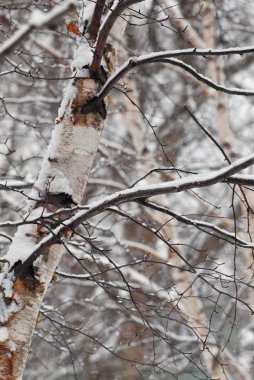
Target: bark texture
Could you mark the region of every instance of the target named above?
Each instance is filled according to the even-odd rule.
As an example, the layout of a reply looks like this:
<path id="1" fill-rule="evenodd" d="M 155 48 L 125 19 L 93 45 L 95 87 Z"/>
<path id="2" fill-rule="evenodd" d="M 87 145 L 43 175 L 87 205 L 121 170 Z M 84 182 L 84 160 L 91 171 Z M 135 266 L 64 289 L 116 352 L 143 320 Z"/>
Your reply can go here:
<path id="1" fill-rule="evenodd" d="M 57 121 L 48 151 L 43 163 L 38 179 L 35 184 L 32 194 L 38 200 L 33 202 L 30 215 L 38 216 L 46 212 L 54 212 L 61 208 L 67 208 L 81 202 L 87 183 L 90 171 L 97 149 L 103 124 L 103 120 L 100 114 L 95 108 L 93 112 L 83 114 L 81 106 L 87 102 L 94 94 L 98 86 L 95 80 L 88 78 L 83 78 L 69 84 L 76 87 L 75 92 L 70 92 L 69 99 L 65 100 L 66 106 L 63 117 Z M 59 237 L 59 243 L 42 250 L 34 265 L 23 268 L 21 262 L 4 262 L 5 279 L 2 280 L 1 317 L 2 326 L 8 329 L 5 342 L 1 342 L 0 349 L 1 356 L 0 367 L 0 380 L 21 380 L 23 375 L 27 356 L 31 345 L 33 333 L 36 325 L 41 305 L 55 270 L 65 249 L 62 243 L 68 239 L 68 232 L 65 236 Z M 48 225 L 40 224 L 40 228 L 31 225 L 27 228 L 21 227 L 14 238 L 11 250 L 18 249 L 18 242 L 22 241 L 22 249 L 25 245 L 31 249 L 53 228 L 62 222 L 65 216 L 61 219 L 48 221 Z"/>

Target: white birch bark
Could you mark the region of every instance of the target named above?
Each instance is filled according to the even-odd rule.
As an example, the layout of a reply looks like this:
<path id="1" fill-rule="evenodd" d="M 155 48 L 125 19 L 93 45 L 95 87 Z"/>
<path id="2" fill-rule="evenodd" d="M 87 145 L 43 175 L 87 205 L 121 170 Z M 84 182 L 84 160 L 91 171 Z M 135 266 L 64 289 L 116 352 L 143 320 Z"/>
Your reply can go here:
<path id="1" fill-rule="evenodd" d="M 99 85 L 95 79 L 91 79 L 88 70 L 83 68 L 92 62 L 93 54 L 86 38 L 80 37 L 73 64 L 73 76 L 79 78 L 72 80 L 67 87 L 52 136 L 48 151 L 43 161 L 42 167 L 32 192 L 31 197 L 36 200 L 30 202 L 31 211 L 29 217 L 38 217 L 44 209 L 51 212 L 63 207 L 67 208 L 82 201 L 89 175 L 97 150 L 103 125 L 103 118 L 99 109 L 95 109 L 87 113 L 83 112 L 82 106 L 87 103 L 96 92 Z M 27 260 L 29 256 L 29 252 L 45 233 L 42 228 L 37 234 L 31 227 L 21 226 L 14 237 L 13 242 L 7 255 L 2 261 L 3 272 L 0 276 L 0 320 L 5 329 L 6 333 L 0 344 L 0 379 L 11 380 L 22 380 L 26 361 L 41 305 L 55 270 L 65 250 L 61 241 L 57 244 L 42 249 L 36 262 L 24 270 L 16 272 L 16 265 Z M 119 17 L 115 24 L 113 34 L 117 41 L 121 39 L 126 23 Z M 112 70 L 115 62 L 109 62 Z M 61 240 L 66 240 L 69 236 L 62 236 Z M 16 252 L 22 249 L 26 252 Z"/>
<path id="2" fill-rule="evenodd" d="M 95 80 L 90 79 L 87 74 L 87 78 L 72 81 L 67 88 L 64 100 L 60 110 L 61 117 L 57 119 L 57 123 L 37 181 L 34 186 L 31 196 L 39 201 L 33 201 L 31 206 L 30 217 L 38 217 L 44 208 L 48 211 L 56 211 L 63 206 L 68 207 L 81 202 L 87 183 L 90 171 L 97 149 L 103 124 L 103 120 L 100 114 L 95 111 L 84 115 L 80 107 L 94 94 L 98 86 Z M 24 262 L 29 258 L 29 251 L 40 239 L 46 231 L 36 231 L 34 226 L 21 226 L 14 237 L 13 242 L 6 257 L 2 261 L 2 272 L 0 276 L 1 292 L 0 297 L 0 318 L 2 325 L 6 330 L 5 338 L 0 345 L 0 379 L 11 380 L 22 380 L 26 359 L 29 351 L 41 304 L 56 268 L 65 250 L 63 244 L 56 244 L 41 251 L 37 263 L 17 272 L 16 268 L 19 261 Z M 84 71 L 77 76 L 84 76 Z M 56 203 L 51 204 L 52 200 Z"/>

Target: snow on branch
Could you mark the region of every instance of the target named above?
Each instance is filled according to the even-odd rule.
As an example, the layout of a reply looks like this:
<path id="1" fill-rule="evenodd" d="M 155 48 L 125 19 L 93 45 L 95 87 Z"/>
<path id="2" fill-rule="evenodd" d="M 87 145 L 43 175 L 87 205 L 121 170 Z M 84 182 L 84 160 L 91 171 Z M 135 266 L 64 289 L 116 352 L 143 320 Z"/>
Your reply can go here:
<path id="1" fill-rule="evenodd" d="M 40 28 L 48 25 L 54 21 L 58 18 L 62 16 L 70 10 L 75 8 L 73 7 L 77 4 L 75 0 L 65 0 L 62 5 L 57 6 L 47 13 L 41 11 L 37 9 L 33 11 L 26 25 L 23 25 L 20 29 L 15 32 L 13 36 L 8 39 L 5 43 L 3 43 L 0 49 L 0 57 L 8 53 L 12 50 L 36 28 Z"/>
<path id="2" fill-rule="evenodd" d="M 74 229 L 82 223 L 90 218 L 103 212 L 109 208 L 127 202 L 136 200 L 142 198 L 146 198 L 158 195 L 184 191 L 190 189 L 210 186 L 221 182 L 225 182 L 235 174 L 249 166 L 254 164 L 254 154 L 253 154 L 238 160 L 224 168 L 207 174 L 193 175 L 187 177 L 174 180 L 168 182 L 144 186 L 139 186 L 117 192 L 87 206 L 81 210 L 74 216 L 68 219 L 56 228 L 47 236 L 41 240 L 38 244 L 27 250 L 25 254 L 23 253 L 21 260 L 17 255 L 15 259 L 9 253 L 0 260 L 8 263 L 4 269 L 8 272 L 18 260 L 22 261 L 22 264 L 17 264 L 15 268 L 16 272 L 20 269 L 21 270 L 33 264 L 34 260 L 40 255 L 42 248 L 59 242 L 66 229 Z"/>
<path id="3" fill-rule="evenodd" d="M 161 62 L 166 62 L 178 66 L 187 71 L 196 78 L 214 89 L 228 93 L 238 95 L 245 95 L 247 96 L 254 95 L 254 92 L 246 90 L 234 88 L 231 89 L 217 84 L 210 79 L 199 73 L 191 66 L 179 60 L 173 58 L 175 57 L 188 56 L 201 56 L 205 58 L 211 56 L 234 55 L 238 55 L 242 56 L 246 54 L 254 53 L 254 46 L 248 46 L 243 48 L 235 47 L 237 48 L 217 49 L 188 49 L 157 52 L 137 57 L 131 57 L 119 68 L 115 72 L 107 81 L 96 96 L 96 101 L 101 101 L 109 92 L 118 81 L 128 72 L 134 68 L 146 64 Z"/>
<path id="4" fill-rule="evenodd" d="M 220 91 L 228 94 L 237 95 L 252 96 L 254 95 L 254 91 L 250 91 L 245 89 L 233 88 L 229 88 L 221 85 L 214 82 L 209 78 L 200 73 L 197 72 L 191 65 L 184 63 L 184 62 L 177 59 L 171 58 L 173 59 L 169 59 L 161 60 L 161 62 L 162 62 L 168 63 L 177 66 L 186 71 L 198 80 L 209 86 L 217 91 Z"/>

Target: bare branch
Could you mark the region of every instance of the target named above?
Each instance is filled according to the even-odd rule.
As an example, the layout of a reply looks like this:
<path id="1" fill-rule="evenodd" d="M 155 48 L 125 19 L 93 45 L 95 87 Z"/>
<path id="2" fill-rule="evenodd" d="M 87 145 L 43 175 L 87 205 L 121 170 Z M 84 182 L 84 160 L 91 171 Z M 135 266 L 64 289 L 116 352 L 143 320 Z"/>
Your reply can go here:
<path id="1" fill-rule="evenodd" d="M 106 42 L 109 34 L 113 26 L 117 19 L 125 9 L 134 4 L 144 1 L 145 0 L 124 0 L 117 2 L 115 7 L 113 7 L 108 11 L 110 12 L 108 16 L 101 27 L 97 40 L 94 55 L 93 61 L 91 65 L 91 72 L 94 73 L 98 70 L 103 54 Z"/>
<path id="2" fill-rule="evenodd" d="M 91 41 L 95 41 L 96 40 L 100 25 L 101 21 L 101 19 L 105 5 L 105 0 L 97 0 L 92 18 L 91 22 L 89 25 L 88 30 L 89 38 Z"/>

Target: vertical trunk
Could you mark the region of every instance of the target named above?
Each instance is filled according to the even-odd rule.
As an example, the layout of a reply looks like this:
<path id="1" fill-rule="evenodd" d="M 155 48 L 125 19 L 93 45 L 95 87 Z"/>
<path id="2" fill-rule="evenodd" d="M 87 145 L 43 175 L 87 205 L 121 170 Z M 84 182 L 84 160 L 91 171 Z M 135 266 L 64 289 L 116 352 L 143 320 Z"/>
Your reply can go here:
<path id="1" fill-rule="evenodd" d="M 86 187 L 90 170 L 96 153 L 103 124 L 103 118 L 97 110 L 84 114 L 81 108 L 96 91 L 98 84 L 94 79 L 89 78 L 89 71 L 80 69 L 75 63 L 76 76 L 84 78 L 71 81 L 68 86 L 52 136 L 51 141 L 38 178 L 32 192 L 32 197 L 38 201 L 32 201 L 31 209 L 29 217 L 38 218 L 38 222 L 37 226 L 29 224 L 19 227 L 9 251 L 2 264 L 3 270 L 1 277 L 1 303 L 0 318 L 2 325 L 0 329 L 0 379 L 22 379 L 26 359 L 29 351 L 41 304 L 56 268 L 65 250 L 63 243 L 68 236 L 59 237 L 59 243 L 41 250 L 35 263 L 28 266 L 21 263 L 27 260 L 32 250 L 47 233 L 57 225 L 61 223 L 61 219 L 55 220 L 49 220 L 47 226 L 39 222 L 39 217 L 48 212 L 54 212 L 63 207 L 67 209 L 81 201 Z M 80 41 L 81 47 L 87 42 Z"/>

